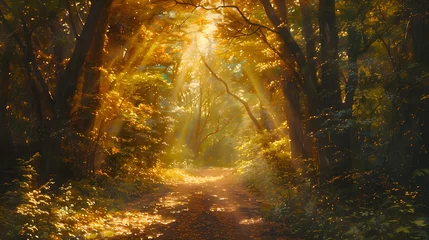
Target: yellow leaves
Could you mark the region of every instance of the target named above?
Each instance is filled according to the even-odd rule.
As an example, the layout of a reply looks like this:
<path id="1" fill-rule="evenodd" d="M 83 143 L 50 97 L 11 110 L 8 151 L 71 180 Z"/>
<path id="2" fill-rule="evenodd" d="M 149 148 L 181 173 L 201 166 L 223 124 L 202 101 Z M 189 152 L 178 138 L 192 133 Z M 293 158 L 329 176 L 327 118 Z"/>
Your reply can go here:
<path id="1" fill-rule="evenodd" d="M 421 101 L 428 99 L 429 99 L 429 94 L 425 94 L 421 96 L 420 100 L 423 100 Z"/>
<path id="2" fill-rule="evenodd" d="M 111 152 L 112 155 L 119 153 L 120 151 L 118 148 L 114 147 L 112 147 Z"/>
<path id="3" fill-rule="evenodd" d="M 412 227 L 406 227 L 400 226 L 402 227 L 398 227 L 395 231 L 397 233 L 402 233 L 400 232 L 406 233 L 410 233 L 410 228 Z"/>
<path id="4" fill-rule="evenodd" d="M 414 224 L 420 227 L 424 227 L 428 225 L 427 224 L 426 221 L 422 219 L 418 219 L 418 220 L 413 221 Z"/>

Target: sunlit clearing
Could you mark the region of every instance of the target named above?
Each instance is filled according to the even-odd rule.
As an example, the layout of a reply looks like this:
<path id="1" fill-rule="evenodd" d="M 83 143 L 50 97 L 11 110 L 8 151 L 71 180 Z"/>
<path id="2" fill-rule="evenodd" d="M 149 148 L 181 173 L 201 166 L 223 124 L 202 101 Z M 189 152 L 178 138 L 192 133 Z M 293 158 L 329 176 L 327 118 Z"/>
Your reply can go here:
<path id="1" fill-rule="evenodd" d="M 224 175 L 214 176 L 195 176 L 187 172 L 186 170 L 180 169 L 174 168 L 176 169 L 159 169 L 157 170 L 161 176 L 162 180 L 166 183 L 171 184 L 201 184 L 209 182 L 214 182 L 224 178 Z"/>

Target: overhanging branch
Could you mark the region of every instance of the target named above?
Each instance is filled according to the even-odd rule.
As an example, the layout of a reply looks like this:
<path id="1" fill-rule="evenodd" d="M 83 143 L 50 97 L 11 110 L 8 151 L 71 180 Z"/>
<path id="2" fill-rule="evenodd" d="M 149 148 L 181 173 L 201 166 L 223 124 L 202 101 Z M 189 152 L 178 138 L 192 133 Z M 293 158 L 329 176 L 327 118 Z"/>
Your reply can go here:
<path id="1" fill-rule="evenodd" d="M 227 93 L 235 99 L 239 101 L 244 107 L 245 108 L 248 115 L 251 119 L 258 131 L 258 132 L 262 132 L 264 130 L 263 129 L 260 124 L 256 118 L 253 114 L 247 102 L 242 99 L 238 96 L 230 91 L 228 84 L 214 72 L 214 71 L 208 64 L 205 60 L 203 56 L 201 56 L 201 59 L 203 63 L 205 66 L 213 76 L 214 78 L 223 84 Z"/>
<path id="2" fill-rule="evenodd" d="M 175 0 L 174 2 L 180 5 L 191 6 L 195 8 L 199 8 L 210 11 L 216 11 L 222 9 L 232 9 L 236 11 L 243 19 L 244 21 L 250 25 L 259 27 L 260 28 L 265 29 L 271 32 L 278 34 L 276 30 L 262 24 L 253 22 L 244 14 L 238 6 L 232 5 L 225 5 L 210 7 L 204 6 L 190 2 L 184 2 Z"/>

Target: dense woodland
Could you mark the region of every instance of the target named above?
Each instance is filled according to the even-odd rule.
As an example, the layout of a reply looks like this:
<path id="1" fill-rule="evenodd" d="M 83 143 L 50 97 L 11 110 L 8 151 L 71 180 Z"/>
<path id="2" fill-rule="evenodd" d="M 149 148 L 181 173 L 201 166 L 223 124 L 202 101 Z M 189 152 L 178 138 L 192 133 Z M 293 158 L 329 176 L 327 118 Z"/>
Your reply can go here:
<path id="1" fill-rule="evenodd" d="M 72 239 L 107 238 L 78 229 L 79 222 L 95 219 L 102 210 L 113 211 L 139 198 L 143 199 L 166 180 L 166 171 L 210 166 L 233 167 L 241 183 L 255 194 L 264 198 L 264 218 L 278 222 L 277 236 L 299 239 L 429 239 L 429 18 L 429 2 L 425 0 L 224 0 L 0 0 L 0 221 L 0 239 Z"/>

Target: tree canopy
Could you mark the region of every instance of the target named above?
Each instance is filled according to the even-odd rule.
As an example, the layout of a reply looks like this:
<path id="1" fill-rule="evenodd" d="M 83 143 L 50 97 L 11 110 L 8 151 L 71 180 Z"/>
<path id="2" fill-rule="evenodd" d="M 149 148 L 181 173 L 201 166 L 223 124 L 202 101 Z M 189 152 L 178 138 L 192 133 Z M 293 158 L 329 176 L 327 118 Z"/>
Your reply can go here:
<path id="1" fill-rule="evenodd" d="M 81 184 L 80 195 L 89 197 L 83 185 L 103 189 L 98 198 L 108 199 L 126 196 L 127 201 L 150 191 L 170 169 L 214 166 L 236 168 L 244 185 L 267 198 L 272 208 L 269 214 L 291 228 L 280 232 L 286 237 L 313 239 L 428 239 L 429 191 L 429 3 L 424 0 L 254 0 L 0 0 L 0 180 L 0 215 L 13 216 L 18 220 L 7 225 L 0 216 L 0 238 L 12 237 L 58 239 L 75 234 L 73 227 L 63 232 L 43 230 L 43 216 L 19 210 L 31 203 L 30 194 L 40 202 L 46 191 L 60 198 L 69 184 Z M 68 204 L 64 199 L 43 207 L 53 215 L 57 214 L 55 204 Z M 32 218 L 34 227 L 22 224 Z"/>

